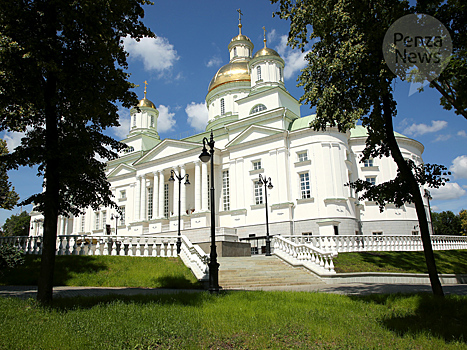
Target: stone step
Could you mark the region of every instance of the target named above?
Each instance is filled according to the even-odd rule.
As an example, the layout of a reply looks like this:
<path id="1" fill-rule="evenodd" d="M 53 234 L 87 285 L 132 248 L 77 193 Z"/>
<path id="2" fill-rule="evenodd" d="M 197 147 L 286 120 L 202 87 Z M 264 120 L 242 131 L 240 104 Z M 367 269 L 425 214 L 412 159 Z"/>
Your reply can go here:
<path id="1" fill-rule="evenodd" d="M 218 261 L 220 265 L 219 272 L 219 285 L 225 289 L 241 289 L 258 288 L 270 286 L 284 286 L 297 285 L 320 284 L 324 283 L 316 276 L 304 268 L 294 268 L 280 259 L 274 256 L 253 256 L 251 257 L 219 257 Z"/>

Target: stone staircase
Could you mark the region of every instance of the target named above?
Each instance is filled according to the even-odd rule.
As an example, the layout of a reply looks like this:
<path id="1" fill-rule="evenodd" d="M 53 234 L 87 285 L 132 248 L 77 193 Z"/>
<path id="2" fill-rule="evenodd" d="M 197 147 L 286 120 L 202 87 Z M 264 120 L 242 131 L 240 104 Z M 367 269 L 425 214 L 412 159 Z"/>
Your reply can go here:
<path id="1" fill-rule="evenodd" d="M 284 262 L 280 259 L 274 256 L 257 255 L 249 257 L 219 257 L 218 261 L 220 265 L 219 274 L 219 285 L 224 289 L 261 289 L 267 287 L 281 287 L 297 285 L 324 284 L 324 282 L 312 273 L 303 268 L 295 268 Z"/>

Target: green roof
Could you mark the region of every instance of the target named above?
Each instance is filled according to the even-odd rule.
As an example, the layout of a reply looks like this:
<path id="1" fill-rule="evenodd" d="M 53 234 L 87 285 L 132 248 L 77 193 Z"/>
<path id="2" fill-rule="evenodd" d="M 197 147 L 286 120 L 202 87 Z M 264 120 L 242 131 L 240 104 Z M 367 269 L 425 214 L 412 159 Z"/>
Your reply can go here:
<path id="1" fill-rule="evenodd" d="M 295 131 L 301 129 L 308 128 L 310 127 L 310 123 L 315 119 L 316 115 L 314 114 L 312 115 L 311 115 L 296 119 L 289 125 L 289 131 Z"/>

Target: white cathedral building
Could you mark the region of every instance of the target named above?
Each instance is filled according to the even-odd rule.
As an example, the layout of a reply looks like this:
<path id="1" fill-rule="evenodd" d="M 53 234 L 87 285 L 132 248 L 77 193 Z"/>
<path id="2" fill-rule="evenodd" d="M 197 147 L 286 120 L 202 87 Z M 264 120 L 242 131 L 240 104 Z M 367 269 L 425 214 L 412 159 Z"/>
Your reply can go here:
<path id="1" fill-rule="evenodd" d="M 265 45 L 254 54 L 254 46 L 249 38 L 241 33 L 241 23 L 239 33 L 229 43 L 230 62 L 219 69 L 209 84 L 206 97 L 209 118 L 205 132 L 179 140 L 169 139 L 161 140 L 157 131 L 158 111 L 153 103 L 144 96 L 137 107 L 131 109 L 131 123 L 128 137 L 121 141 L 129 146 L 118 159 L 107 162 L 107 176 L 119 210 L 103 207 L 96 212 L 89 207 L 81 217 L 59 218 L 58 235 L 82 234 L 100 236 L 108 234 L 122 236 L 136 236 L 166 234 L 177 234 L 180 198 L 180 231 L 194 243 L 209 242 L 211 215 L 215 215 L 217 240 L 233 241 L 266 236 L 266 211 L 268 211 L 270 235 L 297 235 L 418 234 L 418 222 L 414 205 L 409 203 L 399 208 L 388 204 L 382 213 L 374 202 L 359 201 L 354 191 L 344 184 L 360 178 L 376 184 L 392 179 L 396 174 L 396 165 L 391 158 L 378 158 L 360 162 L 367 134 L 363 127 L 357 126 L 345 134 L 334 128 L 318 132 L 309 127 L 314 115 L 300 117 L 300 103 L 286 90 L 284 83 L 284 61 L 277 52 Z M 210 212 L 210 164 L 201 162 L 199 156 L 203 148 L 203 137 L 209 138 L 212 130 L 215 142 L 214 163 L 215 213 Z M 423 145 L 417 141 L 396 133 L 397 140 L 404 156 L 418 163 L 422 162 Z M 41 214 L 32 211 L 30 236 L 42 235 Z M 190 185 L 181 184 L 179 193 L 179 180 L 169 181 L 172 169 L 179 177 L 188 174 Z M 267 190 L 267 208 L 264 188 L 259 181 L 260 175 L 271 180 L 273 188 Z"/>

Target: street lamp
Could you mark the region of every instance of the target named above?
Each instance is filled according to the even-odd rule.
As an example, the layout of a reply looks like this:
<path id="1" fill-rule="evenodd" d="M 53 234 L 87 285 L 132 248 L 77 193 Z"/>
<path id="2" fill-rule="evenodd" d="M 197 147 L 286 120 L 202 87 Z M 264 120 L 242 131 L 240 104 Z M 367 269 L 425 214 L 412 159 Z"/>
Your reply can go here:
<path id="1" fill-rule="evenodd" d="M 178 210 L 178 228 L 177 249 L 177 255 L 180 255 L 181 249 L 181 232 L 180 228 L 181 218 L 181 181 L 186 178 L 184 185 L 188 185 L 190 184 L 189 179 L 189 175 L 187 174 L 183 175 L 185 176 L 180 176 L 176 174 L 174 170 L 171 170 L 171 175 L 169 179 L 169 181 L 173 182 L 175 181 L 174 174 L 177 179 L 178 179 L 179 183 L 179 188 L 178 195 L 179 193 Z"/>
<path id="2" fill-rule="evenodd" d="M 117 235 L 118 219 L 121 217 L 117 214 L 114 215 L 113 213 L 111 216 L 111 220 L 114 220 L 115 218 L 116 226 L 115 224 L 116 228 L 116 237 Z"/>
<path id="3" fill-rule="evenodd" d="M 205 136 L 203 139 L 203 149 L 201 154 L 199 157 L 201 161 L 205 163 L 211 160 L 211 173 L 210 182 L 211 186 L 210 190 L 211 230 L 211 240 L 209 268 L 209 289 L 210 293 L 219 293 L 218 275 L 219 269 L 219 264 L 217 261 L 217 257 L 215 237 L 215 209 L 214 186 L 214 142 L 212 130 L 211 129 L 210 141 Z M 209 154 L 206 146 L 207 144 L 210 148 Z"/>
<path id="4" fill-rule="evenodd" d="M 268 213 L 267 193 L 267 189 L 272 189 L 273 187 L 270 176 L 267 180 L 266 176 L 264 177 L 263 178 L 261 174 L 259 174 L 259 180 L 258 182 L 262 185 L 264 185 L 265 191 L 265 199 L 266 219 L 266 256 L 271 256 L 271 245 L 269 232 Z"/>

